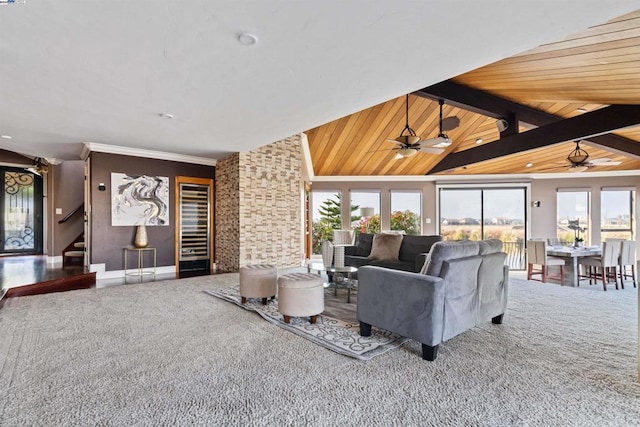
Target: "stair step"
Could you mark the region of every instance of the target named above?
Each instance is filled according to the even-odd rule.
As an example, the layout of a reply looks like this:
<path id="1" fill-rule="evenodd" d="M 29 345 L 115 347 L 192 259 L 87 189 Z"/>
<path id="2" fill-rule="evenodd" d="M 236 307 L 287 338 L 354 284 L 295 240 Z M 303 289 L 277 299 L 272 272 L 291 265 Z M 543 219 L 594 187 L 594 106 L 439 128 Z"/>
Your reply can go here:
<path id="1" fill-rule="evenodd" d="M 66 257 L 84 257 L 85 253 L 84 251 L 68 251 L 64 254 L 65 256 Z"/>
<path id="2" fill-rule="evenodd" d="M 85 242 L 83 241 L 81 242 L 75 242 L 74 245 L 75 248 L 85 248 Z"/>

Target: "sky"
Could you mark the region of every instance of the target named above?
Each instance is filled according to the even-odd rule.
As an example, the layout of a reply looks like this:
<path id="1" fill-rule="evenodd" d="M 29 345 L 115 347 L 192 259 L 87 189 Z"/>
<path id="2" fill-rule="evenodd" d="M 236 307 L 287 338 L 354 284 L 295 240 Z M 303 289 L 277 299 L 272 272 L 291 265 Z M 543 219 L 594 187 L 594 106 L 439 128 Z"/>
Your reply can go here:
<path id="1" fill-rule="evenodd" d="M 420 192 L 412 192 L 394 191 L 392 194 L 392 211 L 399 211 L 409 210 L 413 212 L 420 213 L 421 209 L 421 201 Z M 351 192 L 352 205 L 357 205 L 361 207 L 374 207 L 374 214 L 380 214 L 380 192 Z M 313 220 L 316 221 L 320 219 L 318 208 L 323 201 L 329 198 L 335 199 L 336 191 L 330 192 L 312 191 L 312 198 Z M 359 215 L 359 211 L 354 211 L 354 215 Z"/>

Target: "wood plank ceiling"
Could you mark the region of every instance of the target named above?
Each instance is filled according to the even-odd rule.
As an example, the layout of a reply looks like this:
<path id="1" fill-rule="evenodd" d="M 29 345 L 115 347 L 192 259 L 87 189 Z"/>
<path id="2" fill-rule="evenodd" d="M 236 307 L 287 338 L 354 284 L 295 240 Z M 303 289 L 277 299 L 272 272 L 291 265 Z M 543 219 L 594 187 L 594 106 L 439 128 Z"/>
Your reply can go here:
<path id="1" fill-rule="evenodd" d="M 640 104 L 640 9 L 555 43 L 548 44 L 455 77 L 453 82 L 480 90 L 564 118 L 568 118 L 613 104 Z M 394 144 L 385 140 L 399 136 L 405 124 L 405 97 L 403 96 L 307 131 L 311 157 L 316 176 L 357 176 L 424 175 L 449 153 L 476 147 L 478 138 L 486 145 L 500 138 L 494 118 L 444 104 L 443 117 L 458 116 L 461 125 L 447 133 L 454 143 L 441 155 L 419 153 L 412 157 L 395 160 Z M 441 173 L 458 175 L 483 174 L 566 172 L 568 165 L 566 157 L 575 147 L 574 140 L 469 165 Z M 410 94 L 409 99 L 409 124 L 423 140 L 438 136 L 438 102 Z M 640 170 L 640 157 L 618 152 L 611 152 L 604 147 L 583 143 L 591 159 L 608 158 L 622 163 L 616 166 L 589 167 L 589 171 Z M 640 143 L 640 125 L 615 131 L 614 133 Z M 526 124 L 521 124 L 520 132 L 527 131 Z"/>

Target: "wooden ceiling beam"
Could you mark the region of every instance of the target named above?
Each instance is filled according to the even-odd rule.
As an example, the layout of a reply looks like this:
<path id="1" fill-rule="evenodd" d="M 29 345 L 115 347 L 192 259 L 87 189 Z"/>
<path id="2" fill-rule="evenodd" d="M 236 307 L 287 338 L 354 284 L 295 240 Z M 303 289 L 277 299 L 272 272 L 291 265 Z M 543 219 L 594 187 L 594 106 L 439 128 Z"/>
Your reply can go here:
<path id="1" fill-rule="evenodd" d="M 567 141 L 586 139 L 592 140 L 602 135 L 615 130 L 640 123 L 640 105 L 614 105 L 597 110 L 571 118 L 554 122 L 525 132 L 504 137 L 497 141 L 470 149 L 450 154 L 444 158 L 427 173 L 432 174 L 455 168 L 543 147 Z M 633 147 L 636 155 L 640 154 L 640 144 L 633 142 Z"/>
<path id="2" fill-rule="evenodd" d="M 487 92 L 456 83 L 451 80 L 449 80 L 418 90 L 413 94 L 435 100 L 444 99 L 447 105 L 451 105 L 480 114 L 498 119 L 507 119 L 514 115 L 521 121 L 536 126 L 543 126 L 563 119 L 562 118 L 491 94 Z"/>
<path id="3" fill-rule="evenodd" d="M 435 100 L 444 99 L 447 104 L 490 117 L 511 121 L 515 116 L 518 122 L 523 122 L 534 126 L 541 127 L 565 121 L 563 117 L 552 114 L 496 96 L 487 92 L 460 84 L 450 80 L 448 80 L 414 92 L 416 95 Z M 640 144 L 633 140 L 620 136 L 607 133 L 599 134 L 588 138 L 591 143 L 599 145 L 603 148 L 630 155 L 635 158 L 640 158 Z M 476 148 L 483 148 L 489 151 L 495 142 Z M 448 169 L 441 169 L 439 164 L 427 173 Z M 468 164 L 474 163 L 482 160 L 470 160 Z M 587 139 L 587 136 L 574 138 Z M 620 129 L 612 127 L 610 130 Z M 490 158 L 498 157 L 498 154 Z M 503 138 L 508 136 L 503 134 Z"/>

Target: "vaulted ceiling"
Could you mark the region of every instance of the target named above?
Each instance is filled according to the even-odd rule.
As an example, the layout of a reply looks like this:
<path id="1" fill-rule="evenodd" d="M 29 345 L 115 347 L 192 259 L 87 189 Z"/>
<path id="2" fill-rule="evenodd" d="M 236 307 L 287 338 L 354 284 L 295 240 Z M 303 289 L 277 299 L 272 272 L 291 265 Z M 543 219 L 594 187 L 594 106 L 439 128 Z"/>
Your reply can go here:
<path id="1" fill-rule="evenodd" d="M 399 136 L 405 125 L 405 96 L 399 97 L 312 129 L 306 132 L 315 176 L 361 175 L 422 175 L 433 173 L 461 175 L 484 174 L 566 172 L 569 165 L 565 157 L 575 148 L 575 141 L 581 141 L 581 147 L 587 150 L 591 159 L 608 158 L 622 163 L 615 166 L 595 166 L 588 171 L 640 170 L 640 43 L 640 10 L 587 29 L 557 42 L 550 43 L 463 74 L 448 81 L 412 93 L 409 97 L 409 124 L 423 140 L 438 135 L 439 110 L 438 99 L 444 99 L 443 117 L 458 116 L 461 126 L 447 133 L 453 142 L 443 154 L 437 155 L 421 152 L 411 157 L 396 159 L 395 145 L 385 140 Z M 496 126 L 497 118 L 509 119 L 513 128 L 500 134 Z M 516 127 L 520 134 L 512 134 Z"/>
<path id="2" fill-rule="evenodd" d="M 126 1 L 41 0 L 22 2 L 0 2 L 0 148 L 26 155 L 67 160 L 79 160 L 85 144 L 116 147 L 118 152 L 170 153 L 209 160 L 224 158 L 237 151 L 245 152 L 521 52 L 638 8 L 633 0 L 524 1 L 373 1 L 371 8 L 358 1 L 224 0 L 182 0 Z"/>

